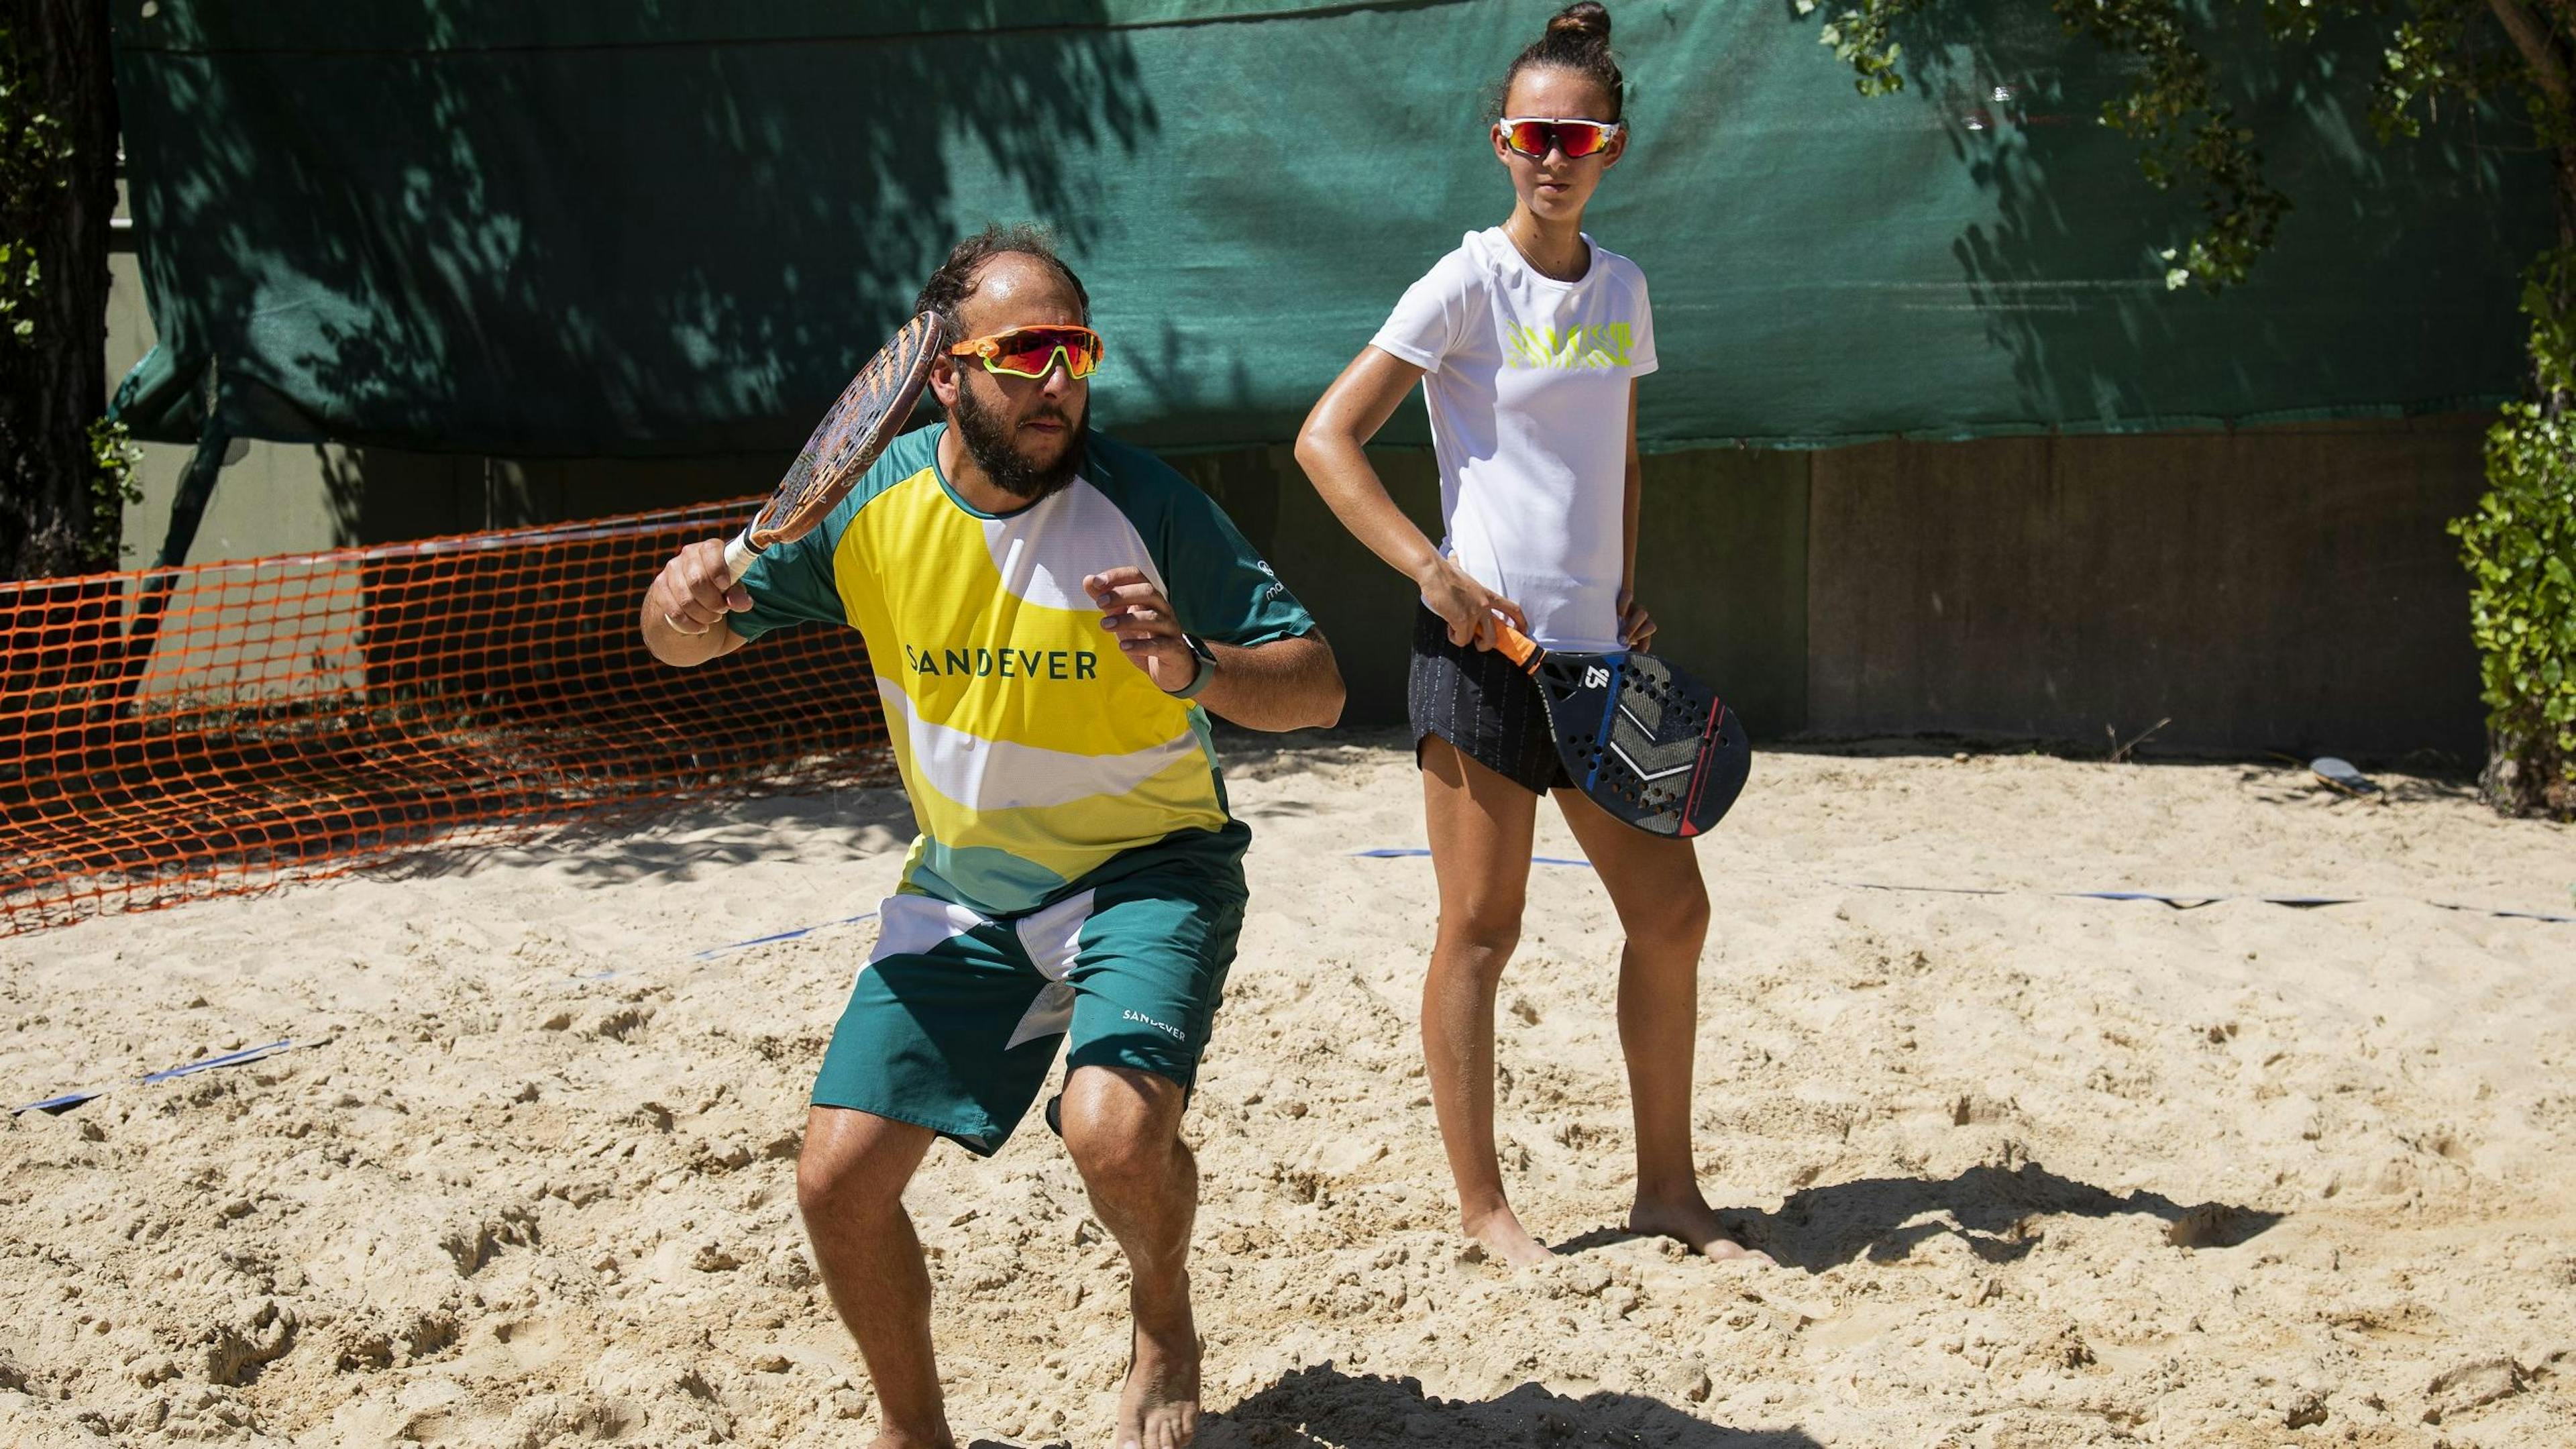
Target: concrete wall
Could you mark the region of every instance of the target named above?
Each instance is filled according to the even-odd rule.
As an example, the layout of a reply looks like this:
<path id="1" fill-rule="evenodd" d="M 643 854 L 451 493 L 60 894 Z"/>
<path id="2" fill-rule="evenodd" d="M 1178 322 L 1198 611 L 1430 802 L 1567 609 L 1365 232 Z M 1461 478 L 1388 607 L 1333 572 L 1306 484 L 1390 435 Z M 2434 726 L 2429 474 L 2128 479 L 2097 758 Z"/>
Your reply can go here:
<path id="1" fill-rule="evenodd" d="M 1754 730 L 1775 737 L 1806 727 L 1808 455 L 1726 449 L 1647 458 L 1639 559 L 1640 599 L 1659 622 L 1658 648 L 1720 685 Z M 1349 539 L 1283 447 L 1175 458 L 1174 462 L 1217 498 L 1307 604 L 1340 656 L 1352 696 L 1346 717 L 1354 724 L 1398 724 L 1404 719 L 1407 651 L 1417 597 L 1409 582 Z M 1382 477 L 1406 513 L 1436 539 L 1439 533 L 1437 476 L 1427 451 L 1380 451 L 1372 454 Z"/>
<path id="2" fill-rule="evenodd" d="M 2483 746 L 2463 573 L 2444 522 L 2469 510 L 2480 491 L 2481 415 L 2150 436 L 1891 443 L 1814 453 L 1702 451 L 1646 460 L 1639 595 L 1662 625 L 1657 648 L 1719 685 L 1759 737 L 1967 736 L 2108 746 L 2106 727 L 2127 741 L 2163 721 L 2148 750 L 2335 753 L 2385 760 L 2428 749 L 2471 761 Z M 1177 460 L 1228 507 L 1315 611 L 1346 663 L 1354 723 L 1400 721 L 1411 594 L 1404 581 L 1349 542 L 1281 449 Z M 1438 494 L 1426 454 L 1384 454 L 1380 468 L 1410 515 L 1432 528 Z"/>
<path id="3" fill-rule="evenodd" d="M 1957 734 L 2095 745 L 2110 725 L 2126 739 L 2169 717 L 2150 749 L 2329 752 L 2382 760 L 2429 749 L 2472 760 L 2483 746 L 2462 573 L 2444 525 L 2478 496 L 2480 416 L 2134 437 L 1884 443 L 1812 454 L 1714 450 L 1647 459 L 1639 595 L 1662 625 L 1658 648 L 1720 686 L 1759 738 Z M 761 457 L 541 462 L 251 442 L 222 474 L 191 558 L 203 562 L 613 513 L 765 490 L 781 460 Z M 1411 588 L 1342 533 L 1282 446 L 1174 458 L 1219 500 L 1311 607 L 1344 660 L 1354 725 L 1401 721 Z M 186 448 L 153 445 L 138 476 L 147 498 L 127 516 L 128 566 L 149 562 L 160 543 Z M 130 256 L 117 256 L 108 363 L 112 380 L 151 342 Z M 1436 532 L 1437 487 L 1426 452 L 1383 452 L 1379 467 L 1407 512 Z"/>
<path id="4" fill-rule="evenodd" d="M 2006 439 L 1944 445 L 1882 444 L 1815 455 L 1810 485 L 1808 730 L 1838 736 L 1946 731 L 2103 741 L 2106 725 L 2128 737 L 2170 717 L 2157 739 L 2174 747 L 2396 757 L 2425 747 L 2472 759 L 2483 746 L 2476 657 L 2469 641 L 2465 575 L 2443 523 L 2468 511 L 2480 492 L 2480 416 L 2135 437 Z"/>

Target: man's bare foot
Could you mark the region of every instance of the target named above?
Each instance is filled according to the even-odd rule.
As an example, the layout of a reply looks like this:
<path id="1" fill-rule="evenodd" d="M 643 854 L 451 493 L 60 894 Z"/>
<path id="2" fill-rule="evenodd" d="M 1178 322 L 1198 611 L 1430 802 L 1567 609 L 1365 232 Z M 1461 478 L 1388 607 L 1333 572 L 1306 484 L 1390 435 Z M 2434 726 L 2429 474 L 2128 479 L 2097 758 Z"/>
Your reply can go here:
<path id="1" fill-rule="evenodd" d="M 1188 1306 L 1184 1301 L 1175 1320 L 1167 1319 L 1150 1326 L 1141 1315 L 1134 1328 L 1131 1366 L 1121 1396 L 1115 1449 L 1181 1449 L 1194 1438 L 1199 1411 L 1201 1349 Z"/>
<path id="2" fill-rule="evenodd" d="M 1527 1267 L 1551 1261 L 1554 1255 L 1547 1248 L 1526 1231 L 1509 1208 L 1504 1206 L 1479 1219 L 1465 1224 L 1465 1233 L 1497 1260 L 1514 1267 Z"/>
<path id="3" fill-rule="evenodd" d="M 1709 1259 L 1742 1261 L 1758 1267 L 1777 1267 L 1776 1262 L 1768 1254 L 1742 1246 L 1726 1233 L 1713 1210 L 1694 1192 L 1687 1201 L 1676 1202 L 1639 1200 L 1627 1219 L 1630 1232 L 1673 1238 Z"/>

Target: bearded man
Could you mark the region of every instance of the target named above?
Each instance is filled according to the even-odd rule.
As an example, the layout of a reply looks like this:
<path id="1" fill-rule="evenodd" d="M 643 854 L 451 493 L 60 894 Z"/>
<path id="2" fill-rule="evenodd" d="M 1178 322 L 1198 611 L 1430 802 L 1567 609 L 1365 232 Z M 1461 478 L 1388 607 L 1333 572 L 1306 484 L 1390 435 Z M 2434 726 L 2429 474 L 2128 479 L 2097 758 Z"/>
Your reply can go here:
<path id="1" fill-rule="evenodd" d="M 817 530 L 727 577 L 721 539 L 691 544 L 649 586 L 640 614 L 645 644 L 668 665 L 696 666 L 799 622 L 861 630 L 919 833 L 820 1068 L 798 1169 L 799 1205 L 825 1283 L 875 1382 L 883 1449 L 952 1449 L 930 1333 L 930 1279 L 901 1195 L 938 1138 L 983 1157 L 999 1149 L 1040 1093 L 1062 1042 L 1068 1071 L 1047 1113 L 1129 1263 L 1133 1353 L 1114 1443 L 1139 1449 L 1175 1449 L 1195 1431 L 1200 1366 L 1185 1269 L 1198 1175 L 1178 1128 L 1233 956 L 1246 897 L 1241 861 L 1250 832 L 1229 814 L 1207 716 L 1266 731 L 1333 724 L 1345 698 L 1335 659 L 1309 615 L 1212 500 L 1152 455 L 1087 429 L 1087 379 L 1105 355 L 1080 281 L 1039 232 L 996 227 L 961 242 L 923 288 L 917 308 L 940 318 L 943 353 L 928 383 L 947 420 L 898 438 Z"/>

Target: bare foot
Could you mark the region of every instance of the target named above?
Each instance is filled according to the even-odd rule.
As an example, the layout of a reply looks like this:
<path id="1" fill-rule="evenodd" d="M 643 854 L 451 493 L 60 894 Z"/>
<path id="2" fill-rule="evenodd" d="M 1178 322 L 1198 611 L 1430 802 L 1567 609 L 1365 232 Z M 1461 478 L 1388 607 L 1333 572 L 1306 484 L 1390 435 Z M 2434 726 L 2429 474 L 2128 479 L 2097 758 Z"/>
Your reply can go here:
<path id="1" fill-rule="evenodd" d="M 956 1440 L 944 1430 L 934 1436 L 887 1430 L 872 1441 L 868 1449 L 956 1449 Z"/>
<path id="2" fill-rule="evenodd" d="M 1186 1300 L 1175 1319 L 1160 1321 L 1151 1329 L 1141 1316 L 1134 1329 L 1131 1366 L 1121 1396 L 1115 1449 L 1180 1449 L 1194 1438 L 1199 1410 L 1201 1348 Z"/>
<path id="3" fill-rule="evenodd" d="M 1508 1207 L 1502 1207 L 1479 1220 L 1465 1224 L 1465 1233 L 1491 1256 L 1513 1267 L 1527 1267 L 1552 1261 L 1553 1256 L 1547 1248 L 1526 1231 Z"/>
<path id="4" fill-rule="evenodd" d="M 1761 1268 L 1778 1266 L 1768 1254 L 1741 1246 L 1726 1233 L 1714 1211 L 1694 1193 L 1685 1202 L 1649 1202 L 1641 1199 L 1632 1209 L 1627 1223 L 1630 1232 L 1674 1238 L 1709 1259 L 1742 1261 Z"/>

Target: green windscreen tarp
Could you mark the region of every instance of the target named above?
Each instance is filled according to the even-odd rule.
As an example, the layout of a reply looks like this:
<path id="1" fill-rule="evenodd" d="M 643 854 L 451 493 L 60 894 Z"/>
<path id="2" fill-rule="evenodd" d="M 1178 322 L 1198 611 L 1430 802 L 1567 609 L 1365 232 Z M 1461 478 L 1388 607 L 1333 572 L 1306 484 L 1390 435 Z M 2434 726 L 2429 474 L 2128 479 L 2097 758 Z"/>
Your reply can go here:
<path id="1" fill-rule="evenodd" d="M 957 236 L 995 218 L 1052 224 L 1087 282 L 1112 353 L 1094 388 L 1095 417 L 1138 441 L 1175 447 L 1283 440 L 1408 284 L 1469 230 L 1501 221 L 1511 196 L 1482 132 L 1492 81 L 1555 7 L 1532 0 L 1300 5 L 1289 0 L 988 0 L 985 4 L 706 0 L 113 1 L 130 196 L 159 347 L 123 389 L 125 414 L 145 437 L 193 438 L 208 375 L 233 433 L 525 456 L 701 453 L 794 446 Z M 2357 30 L 2290 52 L 2242 32 L 2219 55 L 2295 209 L 2252 286 L 2218 297 L 2166 290 L 2154 252 L 2188 230 L 2192 199 L 2147 190 L 2128 144 L 2093 119 L 2123 75 L 2032 0 L 1963 0 L 1906 33 L 1909 90 L 1872 101 L 1781 0 L 1632 0 L 1611 5 L 1630 77 L 1634 146 L 1594 203 L 1589 229 L 1651 280 L 1663 370 L 1642 389 L 1647 447 L 2169 427 L 2484 404 L 2520 388 L 2516 274 L 2550 234 L 2548 178 L 2520 118 L 2451 107 L 2420 142 L 2379 145 L 2364 116 L 2376 51 Z M 1411 406 L 1388 439 L 1423 437 Z"/>

